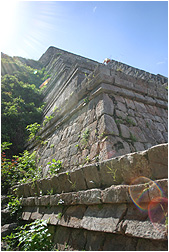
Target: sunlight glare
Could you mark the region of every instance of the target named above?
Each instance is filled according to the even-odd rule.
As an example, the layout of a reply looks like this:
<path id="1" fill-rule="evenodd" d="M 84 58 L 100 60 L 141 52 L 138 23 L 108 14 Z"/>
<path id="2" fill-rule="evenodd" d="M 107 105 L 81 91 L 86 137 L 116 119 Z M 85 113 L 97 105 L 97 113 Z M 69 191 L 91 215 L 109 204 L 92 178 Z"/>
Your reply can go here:
<path id="1" fill-rule="evenodd" d="M 1 24 L 2 40 L 1 39 L 2 46 L 8 43 L 9 40 L 12 40 L 12 38 L 16 31 L 16 11 L 17 1 L 7 0 L 5 1 L 1 1 L 0 7 L 1 5 L 1 11 L 0 20 Z"/>

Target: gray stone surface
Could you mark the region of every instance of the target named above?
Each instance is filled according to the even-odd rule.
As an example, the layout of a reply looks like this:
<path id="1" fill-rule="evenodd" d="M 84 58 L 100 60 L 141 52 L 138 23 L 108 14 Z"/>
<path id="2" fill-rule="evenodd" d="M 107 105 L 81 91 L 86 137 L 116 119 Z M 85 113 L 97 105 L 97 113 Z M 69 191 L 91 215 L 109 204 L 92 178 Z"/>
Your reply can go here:
<path id="1" fill-rule="evenodd" d="M 149 164 L 149 166 L 152 171 L 154 178 L 159 179 L 165 178 L 168 177 L 168 145 L 166 144 L 162 144 L 164 145 L 160 145 L 152 147 L 148 152 Z"/>
<path id="2" fill-rule="evenodd" d="M 116 124 L 113 118 L 114 117 L 112 117 L 108 115 L 105 115 L 101 117 L 99 121 L 99 127 L 98 134 L 100 135 L 105 134 L 112 135 L 110 134 L 117 135 L 118 137 L 119 133 L 119 132 Z"/>
<path id="3" fill-rule="evenodd" d="M 120 204 L 118 204 L 112 205 L 106 205 L 102 208 L 101 209 L 97 206 L 89 206 L 86 211 L 82 220 L 81 225 L 84 229 L 95 231 L 101 231 L 106 232 L 115 233 L 116 231 L 117 226 L 120 219 L 126 210 L 126 205 L 124 204 L 118 205 Z"/>
<path id="4" fill-rule="evenodd" d="M 167 77 L 154 75 L 113 60 L 106 66 L 94 61 L 52 47 L 41 57 L 40 62 L 47 67 L 52 77 L 44 93 L 46 104 L 44 111 L 44 116 L 53 115 L 53 119 L 43 127 L 39 134 L 43 140 L 49 142 L 45 146 L 33 140 L 27 145 L 27 150 L 37 150 L 37 157 L 42 168 L 43 176 L 48 175 L 49 163 L 53 158 L 62 160 L 62 173 L 51 178 L 46 178 L 36 181 L 34 187 L 32 183 L 18 186 L 18 197 L 24 196 L 22 219 L 26 221 L 42 218 L 50 220 L 50 224 L 56 226 L 53 230 L 53 239 L 57 249 L 62 250 L 87 250 L 134 250 L 160 248 L 165 250 L 167 245 L 162 245 L 162 241 L 167 239 L 164 230 L 159 234 L 153 227 L 149 220 L 146 212 L 139 211 L 132 201 L 130 193 L 132 179 L 143 176 L 153 179 L 158 179 L 159 186 L 163 189 L 163 197 L 167 197 L 167 145 L 153 146 L 167 142 L 167 91 L 161 84 L 167 83 Z M 142 206 L 147 206 L 150 200 L 154 198 L 157 192 L 153 190 L 143 199 Z M 139 193 L 146 185 L 133 185 L 134 190 Z M 85 129 L 90 129 L 89 137 L 84 135 Z M 82 138 L 85 138 L 85 144 L 82 144 Z M 59 108 L 53 112 L 56 105 Z M 144 150 L 152 146 L 149 150 Z"/>
<path id="5" fill-rule="evenodd" d="M 17 223 L 9 223 L 11 224 L 6 224 L 1 227 L 1 237 L 6 237 L 4 236 L 10 235 L 11 232 L 17 227 Z"/>

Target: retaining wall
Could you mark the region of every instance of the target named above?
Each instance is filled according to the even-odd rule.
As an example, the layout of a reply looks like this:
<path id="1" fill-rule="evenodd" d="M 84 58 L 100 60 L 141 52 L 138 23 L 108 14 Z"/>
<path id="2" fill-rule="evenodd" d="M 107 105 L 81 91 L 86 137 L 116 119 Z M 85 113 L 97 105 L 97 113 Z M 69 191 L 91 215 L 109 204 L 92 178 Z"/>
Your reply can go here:
<path id="1" fill-rule="evenodd" d="M 150 220 L 147 209 L 150 202 L 157 197 L 167 198 L 168 169 L 167 154 L 167 91 L 166 86 L 167 78 L 159 75 L 154 75 L 112 60 L 107 66 L 80 56 L 72 54 L 51 46 L 44 55 L 40 58 L 40 62 L 52 76 L 44 92 L 46 105 L 44 111 L 44 120 L 42 128 L 38 134 L 39 140 L 34 139 L 28 143 L 27 149 L 31 151 L 36 150 L 38 163 L 42 170 L 44 179 L 17 186 L 17 195 L 23 198 L 22 202 L 23 208 L 22 220 L 31 221 L 37 219 L 48 219 L 49 229 L 53 236 L 53 241 L 58 250 L 167 250 L 167 232 L 165 222 L 156 221 L 155 226 Z M 50 163 L 53 159 L 62 161 L 62 169 L 57 176 L 50 177 L 48 173 Z M 131 194 L 131 188 L 135 192 L 147 195 L 139 201 L 145 211 L 139 209 L 133 202 Z M 146 177 L 145 181 L 131 185 L 132 181 L 139 177 Z"/>
<path id="2" fill-rule="evenodd" d="M 23 196 L 22 202 L 23 208 L 22 219 L 28 221 L 38 219 L 48 220 L 49 225 L 49 229 L 52 234 L 53 242 L 58 250 L 143 250 L 167 250 L 167 230 L 164 222 L 157 220 L 157 223 L 152 223 L 149 218 L 147 208 L 148 204 L 155 198 L 159 196 L 167 198 L 168 190 L 168 171 L 167 167 L 168 163 L 167 157 L 168 149 L 168 144 L 161 144 L 144 151 L 128 154 L 101 162 L 79 168 L 73 171 L 60 173 L 58 176 L 50 177 L 39 180 L 33 183 L 29 183 L 18 186 L 16 191 L 19 197 Z M 139 202 L 144 210 L 139 209 L 132 201 L 131 189 L 138 194 L 142 192 L 149 187 L 147 196 L 142 198 Z M 141 176 L 153 179 L 145 183 L 138 183 L 131 185 L 132 180 Z"/>
<path id="3" fill-rule="evenodd" d="M 63 162 L 63 170 L 70 170 L 84 164 L 92 163 L 110 158 L 137 151 L 144 150 L 150 147 L 158 144 L 167 142 L 167 90 L 159 83 L 140 79 L 136 77 L 130 76 L 120 71 L 113 70 L 107 66 L 100 64 L 96 66 L 96 62 L 85 62 L 76 60 L 77 64 L 66 72 L 57 65 L 57 69 L 61 69 L 51 81 L 45 92 L 46 106 L 44 111 L 45 115 L 53 117 L 43 128 L 39 134 L 41 138 L 41 142 L 34 141 L 27 146 L 29 150 L 37 150 L 39 161 L 39 165 L 43 166 L 43 174 L 46 175 L 49 167 L 48 162 L 59 159 Z M 63 59 L 59 64 L 63 64 L 66 69 L 66 64 Z M 66 56 L 67 63 L 70 62 Z"/>

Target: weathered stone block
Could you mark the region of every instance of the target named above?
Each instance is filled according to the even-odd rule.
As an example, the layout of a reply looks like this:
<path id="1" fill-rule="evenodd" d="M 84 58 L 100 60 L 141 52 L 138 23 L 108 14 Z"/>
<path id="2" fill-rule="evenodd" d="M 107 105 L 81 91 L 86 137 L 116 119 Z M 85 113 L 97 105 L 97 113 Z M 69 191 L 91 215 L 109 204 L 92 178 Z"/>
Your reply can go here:
<path id="1" fill-rule="evenodd" d="M 72 189 L 75 189 L 76 191 L 83 190 L 87 189 L 86 184 L 84 177 L 84 175 L 82 169 L 76 169 L 75 171 L 70 173 L 70 180 L 72 183 Z"/>
<path id="2" fill-rule="evenodd" d="M 32 212 L 30 218 L 31 220 L 42 219 L 43 215 L 42 213 L 39 213 L 39 208 L 35 208 Z"/>
<path id="3" fill-rule="evenodd" d="M 27 197 L 31 196 L 30 192 L 29 188 L 30 190 L 30 188 L 29 184 L 23 184 L 23 190 L 24 192 L 23 193 L 25 197 Z"/>
<path id="4" fill-rule="evenodd" d="M 97 188 L 97 187 L 99 188 L 101 184 L 101 182 L 98 167 L 97 169 L 97 164 L 92 164 L 94 165 L 89 165 L 82 168 L 83 170 L 84 178 L 86 182 L 87 186 L 89 189 L 92 188 Z"/>
<path id="5" fill-rule="evenodd" d="M 86 242 L 86 234 L 84 233 L 87 233 L 83 230 L 77 229 L 72 229 L 72 231 L 70 235 L 69 242 L 69 246 L 70 246 L 69 250 L 80 250 L 80 251 L 84 250 Z"/>
<path id="6" fill-rule="evenodd" d="M 50 204 L 50 195 L 43 195 L 45 196 L 41 196 L 40 201 L 41 206 L 49 206 Z"/>
<path id="7" fill-rule="evenodd" d="M 53 176 L 51 179 L 50 183 L 51 185 L 52 190 L 53 188 L 53 193 L 61 193 L 61 190 L 59 182 L 58 176 Z"/>
<path id="8" fill-rule="evenodd" d="M 137 250 L 135 249 L 137 244 L 137 239 L 132 237 L 133 238 L 122 235 L 117 235 L 107 234 L 106 237 L 102 251 L 133 251 Z"/>
<path id="9" fill-rule="evenodd" d="M 36 196 L 40 194 L 39 188 L 38 187 L 36 181 L 35 181 L 31 183 L 29 183 L 29 186 L 30 196 Z"/>
<path id="10" fill-rule="evenodd" d="M 67 246 L 68 242 L 69 242 L 69 238 L 71 233 L 71 229 L 69 228 L 65 228 L 61 226 L 57 226 L 56 231 L 54 235 L 54 239 L 53 240 L 54 244 L 56 244 L 56 248 L 59 250 L 64 251 Z"/>
<path id="11" fill-rule="evenodd" d="M 125 183 L 130 184 L 133 179 L 138 177 L 141 176 L 149 177 L 149 179 L 152 175 L 152 172 L 149 166 L 149 164 L 146 154 L 147 156 L 146 152 L 142 152 L 138 153 L 134 153 L 128 154 L 124 156 L 119 157 L 119 163 L 120 167 L 121 175 Z"/>
<path id="12" fill-rule="evenodd" d="M 32 212 L 23 212 L 22 215 L 22 219 L 26 221 L 28 221 L 30 219 L 31 213 Z"/>
<path id="13" fill-rule="evenodd" d="M 130 138 L 130 133 L 129 129 L 126 125 L 122 124 L 118 125 L 120 126 L 120 130 L 122 137 L 126 138 Z"/>
<path id="14" fill-rule="evenodd" d="M 114 158 L 112 159 L 111 159 L 104 161 L 99 164 L 100 174 L 101 179 L 101 183 L 104 187 L 108 187 L 115 184 L 121 184 L 123 180 L 122 176 L 121 175 L 120 165 L 119 160 L 118 158 Z"/>
<path id="15" fill-rule="evenodd" d="M 105 239 L 105 235 L 102 231 L 101 233 L 97 232 L 92 232 L 87 231 L 87 236 L 86 238 L 87 242 L 85 247 L 86 251 L 101 251 L 103 250 L 103 246 Z"/>
<path id="16" fill-rule="evenodd" d="M 147 110 L 144 104 L 136 101 L 134 101 L 135 106 L 137 111 L 139 112 L 143 112 L 141 113 L 145 112 L 146 114 Z"/>
<path id="17" fill-rule="evenodd" d="M 81 228 L 81 221 L 83 217 L 86 210 L 86 207 L 84 206 L 72 206 L 68 207 L 68 208 L 64 214 L 64 218 L 61 219 L 59 223 L 60 225 L 65 226 L 77 228 Z"/>
<path id="18" fill-rule="evenodd" d="M 134 145 L 134 146 L 136 149 L 136 151 L 143 151 L 145 148 L 143 144 L 139 142 L 135 142 Z"/>
<path id="19" fill-rule="evenodd" d="M 89 160 L 93 160 L 95 156 L 96 157 L 99 153 L 99 143 L 97 142 L 95 143 L 91 146 L 90 154 L 89 158 L 91 159 Z"/>
<path id="20" fill-rule="evenodd" d="M 41 197 L 35 197 L 35 206 L 40 206 L 41 203 L 40 202 Z"/>
<path id="21" fill-rule="evenodd" d="M 162 228 L 160 232 L 159 231 L 159 230 L 153 226 L 153 224 L 149 221 L 144 221 L 144 225 L 142 221 L 134 220 L 125 220 L 122 225 L 122 230 L 124 227 L 125 231 L 125 235 L 130 236 L 132 236 L 140 238 L 152 239 L 159 240 L 163 240 L 167 239 L 166 235 L 166 231 L 163 231 L 162 233 Z"/>
<path id="22" fill-rule="evenodd" d="M 139 251 L 167 251 L 168 249 L 168 241 L 151 240 L 149 240 L 151 239 L 139 239 L 137 243 L 136 250 Z"/>
<path id="23" fill-rule="evenodd" d="M 29 206 L 35 206 L 35 198 L 33 197 L 30 197 L 26 198 L 26 203 L 25 201 L 26 204 L 24 205 Z"/>
<path id="24" fill-rule="evenodd" d="M 54 194 L 56 195 L 51 195 L 50 198 L 50 206 L 57 206 L 60 199 L 60 194 Z"/>
<path id="25" fill-rule="evenodd" d="M 122 203 L 131 202 L 131 199 L 129 193 L 129 186 L 125 185 L 121 185 L 119 186 L 111 186 L 111 187 L 106 189 L 102 191 L 102 199 L 103 203 Z"/>
<path id="26" fill-rule="evenodd" d="M 46 193 L 50 192 L 51 188 L 51 182 L 50 184 L 51 180 L 48 178 L 49 179 L 45 178 L 47 179 L 42 179 L 37 181 L 37 186 L 39 191 L 42 191 L 43 194 L 48 194 Z"/>
<path id="27" fill-rule="evenodd" d="M 122 102 L 117 102 L 117 107 L 119 110 L 124 112 L 125 113 L 126 113 L 127 109 L 125 105 L 126 104 L 120 103 Z"/>
<path id="28" fill-rule="evenodd" d="M 86 211 L 82 220 L 81 225 L 84 229 L 95 231 L 108 232 L 115 233 L 119 220 L 123 215 L 126 210 L 126 205 L 124 204 L 117 204 L 113 205 L 106 205 L 102 208 L 100 208 L 97 206 L 89 206 Z M 110 224 L 111 222 L 111 226 Z"/>
<path id="29" fill-rule="evenodd" d="M 61 202 L 63 202 L 63 205 L 74 205 L 79 204 L 78 193 L 72 192 L 68 193 L 64 193 L 60 195 Z"/>
<path id="30" fill-rule="evenodd" d="M 99 121 L 98 132 L 99 135 L 106 134 L 110 134 L 119 135 L 119 132 L 116 124 L 114 120 L 111 116 L 105 114 L 105 115 L 102 116 Z"/>
<path id="31" fill-rule="evenodd" d="M 113 102 L 109 97 L 107 94 L 103 94 L 100 101 L 98 103 L 96 107 L 96 116 L 98 120 L 103 114 L 113 115 L 114 113 L 114 106 Z"/>
<path id="32" fill-rule="evenodd" d="M 133 127 L 129 127 L 129 130 L 131 134 L 130 133 L 130 138 L 134 143 L 135 141 L 138 142 L 136 141 L 143 142 L 147 142 L 146 138 L 145 138 L 144 134 L 141 130 L 140 127 L 135 126 Z M 131 135 L 132 133 L 132 137 Z"/>
<path id="33" fill-rule="evenodd" d="M 60 173 L 58 177 L 58 181 L 61 192 L 69 192 L 73 191 L 72 185 L 69 181 L 70 178 L 68 177 L 70 176 L 65 173 Z"/>
<path id="34" fill-rule="evenodd" d="M 78 192 L 78 204 L 90 205 L 91 204 L 100 204 L 101 202 L 101 190 L 97 189 L 90 189 L 92 190 L 82 191 Z"/>
<path id="35" fill-rule="evenodd" d="M 125 98 L 126 103 L 128 108 L 130 108 L 134 110 L 135 110 L 135 106 L 133 101 L 130 99 Z"/>
<path id="36" fill-rule="evenodd" d="M 153 177 L 156 179 L 160 179 L 167 178 L 168 176 L 168 144 L 163 144 L 155 146 L 148 150 L 149 170 L 150 169 L 151 169 Z"/>

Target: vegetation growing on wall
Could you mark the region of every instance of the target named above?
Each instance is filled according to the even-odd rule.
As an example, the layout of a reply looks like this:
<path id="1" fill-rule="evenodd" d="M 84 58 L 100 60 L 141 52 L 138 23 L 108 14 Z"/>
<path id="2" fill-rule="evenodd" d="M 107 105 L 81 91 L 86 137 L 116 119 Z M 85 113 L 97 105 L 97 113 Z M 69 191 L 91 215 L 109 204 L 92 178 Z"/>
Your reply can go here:
<path id="1" fill-rule="evenodd" d="M 11 250 L 31 251 L 48 251 L 53 250 L 53 245 L 51 239 L 51 235 L 48 230 L 47 225 L 47 221 L 41 220 L 35 220 L 35 221 L 29 224 L 19 227 L 12 233 L 4 238 L 8 245 L 7 249 L 13 251 Z"/>
<path id="2" fill-rule="evenodd" d="M 25 127 L 35 122 L 39 123 L 41 122 L 42 112 L 43 102 L 42 104 L 43 97 L 41 92 L 38 87 L 44 80 L 49 77 L 46 72 L 44 68 L 38 70 L 27 65 L 16 57 L 13 58 L 3 54 L 1 59 L 2 67 L 1 90 L 1 110 L 2 118 L 1 116 L 2 123 L 1 127 L 2 137 L 1 142 L 8 142 L 12 143 L 10 150 L 6 153 L 8 156 L 17 155 L 24 150 L 24 146 L 28 133 Z M 27 59 L 26 63 L 30 63 Z M 35 66 L 34 60 L 33 62 Z"/>

